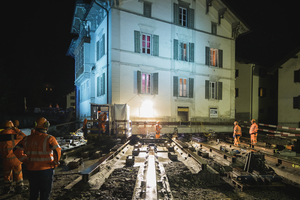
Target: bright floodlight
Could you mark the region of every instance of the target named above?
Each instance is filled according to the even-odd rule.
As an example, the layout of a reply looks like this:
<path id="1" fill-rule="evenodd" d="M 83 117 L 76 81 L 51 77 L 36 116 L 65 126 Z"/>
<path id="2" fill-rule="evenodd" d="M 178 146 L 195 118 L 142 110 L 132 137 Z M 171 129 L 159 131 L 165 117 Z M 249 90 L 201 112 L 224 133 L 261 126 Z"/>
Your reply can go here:
<path id="1" fill-rule="evenodd" d="M 140 108 L 140 116 L 145 117 L 153 117 L 153 113 L 152 102 L 148 100 L 144 102 L 143 102 L 142 106 Z"/>

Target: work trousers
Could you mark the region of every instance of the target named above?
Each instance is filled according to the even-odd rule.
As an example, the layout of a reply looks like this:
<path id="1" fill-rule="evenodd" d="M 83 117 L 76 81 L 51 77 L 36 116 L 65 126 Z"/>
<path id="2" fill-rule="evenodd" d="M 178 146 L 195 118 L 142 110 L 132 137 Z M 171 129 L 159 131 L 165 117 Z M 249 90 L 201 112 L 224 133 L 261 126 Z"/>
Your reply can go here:
<path id="1" fill-rule="evenodd" d="M 16 182 L 16 185 L 19 186 L 23 185 L 23 181 L 22 166 L 21 162 L 17 161 L 18 162 L 3 161 L 4 180 L 4 186 L 6 187 L 10 187 L 13 180 L 13 176 L 12 171 L 14 172 L 14 178 Z"/>
<path id="2" fill-rule="evenodd" d="M 29 200 L 37 200 L 40 195 L 40 200 L 49 200 L 52 187 L 54 173 L 54 169 L 48 169 L 46 170 L 32 171 L 28 170 L 28 178 L 30 186 L 30 196 Z"/>
<path id="3" fill-rule="evenodd" d="M 257 144 L 257 133 L 253 133 L 255 134 L 251 134 L 251 139 L 250 137 L 251 141 L 251 144 Z"/>
<path id="4" fill-rule="evenodd" d="M 234 144 L 235 146 L 239 146 L 240 144 L 240 135 L 236 135 L 234 138 Z"/>
<path id="5" fill-rule="evenodd" d="M 160 132 L 158 132 L 157 134 L 156 132 L 155 138 L 158 139 L 160 138 Z"/>

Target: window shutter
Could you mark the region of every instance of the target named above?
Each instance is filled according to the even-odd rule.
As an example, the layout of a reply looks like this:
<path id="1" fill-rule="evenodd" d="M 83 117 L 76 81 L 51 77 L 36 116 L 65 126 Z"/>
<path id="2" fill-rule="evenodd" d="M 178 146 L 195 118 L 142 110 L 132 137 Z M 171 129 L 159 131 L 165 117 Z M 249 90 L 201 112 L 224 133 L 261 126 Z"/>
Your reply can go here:
<path id="1" fill-rule="evenodd" d="M 209 80 L 205 80 L 205 99 L 209 99 L 209 89 L 210 81 Z"/>
<path id="2" fill-rule="evenodd" d="M 101 49 L 102 47 L 101 54 L 101 58 L 104 54 L 105 56 L 105 34 L 103 34 L 102 36 L 102 40 Z"/>
<path id="3" fill-rule="evenodd" d="M 141 51 L 140 46 L 140 32 L 138 31 L 134 31 L 134 52 L 139 53 L 140 53 L 140 49 Z"/>
<path id="4" fill-rule="evenodd" d="M 97 96 L 100 96 L 100 76 L 98 76 L 97 79 Z"/>
<path id="5" fill-rule="evenodd" d="M 105 93 L 105 73 L 103 73 L 102 76 L 102 82 L 101 87 L 102 85 L 101 94 L 102 95 L 106 94 Z"/>
<path id="6" fill-rule="evenodd" d="M 222 68 L 223 68 L 223 50 L 218 49 L 220 50 L 218 50 L 219 58 L 219 67 Z"/>
<path id="7" fill-rule="evenodd" d="M 97 62 L 100 58 L 100 45 L 99 47 L 100 43 L 99 45 L 99 39 L 96 44 L 96 52 L 97 56 L 96 54 Z"/>
<path id="8" fill-rule="evenodd" d="M 205 65 L 209 65 L 210 61 L 210 48 L 208 47 L 206 47 L 205 56 Z"/>
<path id="9" fill-rule="evenodd" d="M 174 59 L 177 60 L 178 60 L 178 40 L 174 39 Z"/>
<path id="10" fill-rule="evenodd" d="M 153 56 L 159 56 L 159 36 L 157 35 L 153 35 Z"/>
<path id="11" fill-rule="evenodd" d="M 179 5 L 175 3 L 174 4 L 174 24 L 179 25 Z"/>
<path id="12" fill-rule="evenodd" d="M 189 7 L 188 12 L 188 27 L 193 29 L 194 27 L 194 9 L 190 9 Z"/>
<path id="13" fill-rule="evenodd" d="M 189 78 L 189 98 L 193 98 L 194 84 L 194 79 L 193 78 Z"/>
<path id="14" fill-rule="evenodd" d="M 194 43 L 189 43 L 189 60 L 190 62 L 194 62 Z"/>
<path id="15" fill-rule="evenodd" d="M 218 82 L 217 85 L 217 89 L 218 95 L 217 99 L 220 100 L 222 100 L 222 82 Z"/>
<path id="16" fill-rule="evenodd" d="M 158 94 L 158 73 L 153 73 L 153 94 Z"/>
<path id="17" fill-rule="evenodd" d="M 139 91 L 137 91 L 139 95 L 141 92 L 141 71 L 137 71 L 137 89 Z"/>
<path id="18" fill-rule="evenodd" d="M 173 96 L 178 97 L 178 76 L 173 76 Z"/>

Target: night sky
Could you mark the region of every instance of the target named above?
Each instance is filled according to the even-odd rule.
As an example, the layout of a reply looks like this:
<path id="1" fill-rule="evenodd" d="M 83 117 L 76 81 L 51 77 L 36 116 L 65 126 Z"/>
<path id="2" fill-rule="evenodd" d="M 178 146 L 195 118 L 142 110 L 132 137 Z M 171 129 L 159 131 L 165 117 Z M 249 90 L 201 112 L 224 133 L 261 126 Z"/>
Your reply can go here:
<path id="1" fill-rule="evenodd" d="M 1 20 L 2 24 L 1 35 L 2 33 L 1 42 L 2 52 L 0 58 L 0 93 L 1 91 L 0 107 L 5 106 L 3 96 L 7 95 L 19 102 L 25 96 L 39 98 L 38 89 L 43 83 L 49 83 L 54 85 L 56 93 L 59 97 L 65 95 L 74 90 L 74 59 L 65 55 L 67 51 L 71 41 L 74 36 L 70 33 L 75 3 L 75 0 L 55 0 L 51 1 L 37 0 L 33 1 L 11 1 L 2 5 Z M 298 15 L 297 6 L 280 2 L 264 0 L 224 0 L 229 6 L 250 28 L 251 32 L 239 37 L 236 42 L 236 55 L 260 64 L 270 67 L 300 44 L 299 30 L 297 13 Z M 30 101 L 35 104 L 35 101 L 27 100 L 30 105 Z"/>

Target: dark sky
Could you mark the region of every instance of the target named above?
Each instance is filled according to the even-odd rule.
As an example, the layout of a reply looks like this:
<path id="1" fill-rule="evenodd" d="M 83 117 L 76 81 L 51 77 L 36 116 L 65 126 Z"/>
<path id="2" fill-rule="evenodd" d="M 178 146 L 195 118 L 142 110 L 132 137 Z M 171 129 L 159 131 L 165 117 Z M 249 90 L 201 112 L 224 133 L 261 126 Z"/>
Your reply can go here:
<path id="1" fill-rule="evenodd" d="M 2 4 L 2 11 L 0 15 L 2 24 L 1 33 L 1 42 L 2 52 L 0 58 L 0 72 L 1 92 L 6 88 L 11 91 L 16 91 L 20 96 L 24 96 L 35 91 L 36 86 L 46 82 L 53 84 L 56 90 L 65 95 L 74 89 L 74 59 L 65 55 L 73 37 L 70 32 L 74 9 L 75 0 L 54 0 L 50 1 L 40 0 L 34 0 L 32 1 L 7 1 L 8 3 Z M 298 20 L 298 10 L 297 6 L 281 2 L 266 0 L 224 0 L 233 10 L 250 28 L 251 32 L 239 37 L 236 42 L 236 52 L 237 56 L 254 61 L 269 67 L 300 44 Z"/>

